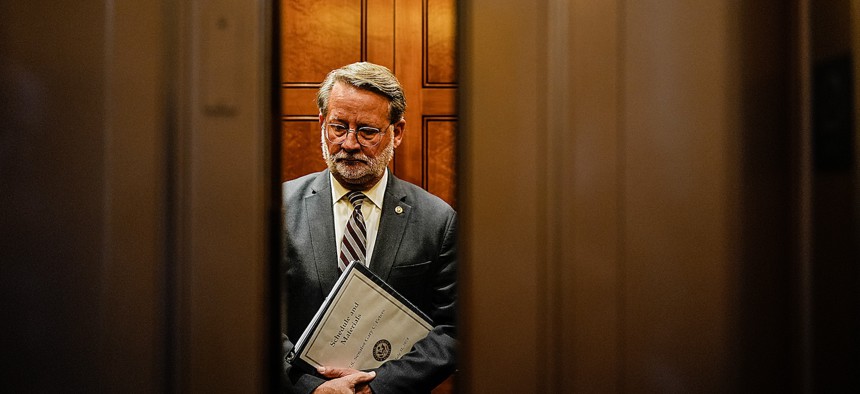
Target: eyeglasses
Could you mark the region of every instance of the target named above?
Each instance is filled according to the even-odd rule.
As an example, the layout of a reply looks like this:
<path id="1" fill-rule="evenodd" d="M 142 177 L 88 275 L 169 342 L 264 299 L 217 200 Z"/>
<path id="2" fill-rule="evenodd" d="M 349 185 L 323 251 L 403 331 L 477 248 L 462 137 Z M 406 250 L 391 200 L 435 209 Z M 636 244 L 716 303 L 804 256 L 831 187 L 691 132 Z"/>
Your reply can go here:
<path id="1" fill-rule="evenodd" d="M 344 144 L 349 132 L 355 133 L 357 141 L 361 146 L 368 147 L 374 147 L 380 143 L 383 138 L 384 134 L 382 129 L 371 127 L 361 127 L 357 129 L 349 129 L 346 125 L 333 123 L 324 125 L 326 140 L 333 144 Z M 393 123 L 391 123 L 385 127 L 386 131 Z"/>

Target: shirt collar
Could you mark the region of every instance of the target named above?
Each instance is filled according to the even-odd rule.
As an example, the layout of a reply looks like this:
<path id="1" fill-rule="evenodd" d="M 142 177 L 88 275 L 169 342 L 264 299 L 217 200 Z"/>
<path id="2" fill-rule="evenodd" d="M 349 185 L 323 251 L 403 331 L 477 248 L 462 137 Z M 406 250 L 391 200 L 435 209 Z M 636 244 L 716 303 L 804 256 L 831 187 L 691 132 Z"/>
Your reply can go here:
<path id="1" fill-rule="evenodd" d="M 388 175 L 388 168 L 386 168 L 382 178 L 373 186 L 370 189 L 363 192 L 372 203 L 381 209 L 387 184 Z M 330 180 L 332 191 L 332 204 L 334 205 L 351 191 L 343 186 L 330 174 Z"/>

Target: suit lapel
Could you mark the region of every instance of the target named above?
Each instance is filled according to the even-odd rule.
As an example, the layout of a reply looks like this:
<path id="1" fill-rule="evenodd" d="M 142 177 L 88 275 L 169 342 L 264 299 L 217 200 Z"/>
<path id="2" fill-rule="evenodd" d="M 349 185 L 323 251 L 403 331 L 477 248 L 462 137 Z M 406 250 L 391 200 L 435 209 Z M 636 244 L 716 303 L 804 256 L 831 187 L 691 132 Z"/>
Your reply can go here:
<path id="1" fill-rule="evenodd" d="M 376 238 L 372 260 L 370 266 L 371 270 L 384 280 L 387 280 L 394 263 L 399 248 L 413 207 L 407 204 L 407 197 L 400 185 L 401 181 L 395 178 L 393 174 L 389 174 L 389 182 L 386 188 L 378 233 Z"/>
<path id="2" fill-rule="evenodd" d="M 307 219 L 311 237 L 311 244 L 314 255 L 314 262 L 319 278 L 320 289 L 325 297 L 334 285 L 339 275 L 337 264 L 336 244 L 334 240 L 335 236 L 334 221 L 329 171 L 325 170 L 314 182 L 311 192 L 304 198 L 305 210 L 308 214 Z"/>

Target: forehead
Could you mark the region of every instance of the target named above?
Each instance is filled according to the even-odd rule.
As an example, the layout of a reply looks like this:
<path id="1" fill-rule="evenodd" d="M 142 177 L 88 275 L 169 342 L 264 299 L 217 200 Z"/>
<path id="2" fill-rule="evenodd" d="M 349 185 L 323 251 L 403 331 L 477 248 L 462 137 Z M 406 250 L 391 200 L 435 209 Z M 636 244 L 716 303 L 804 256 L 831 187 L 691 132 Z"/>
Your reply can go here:
<path id="1" fill-rule="evenodd" d="M 328 109 L 330 120 L 335 118 L 345 120 L 382 118 L 383 120 L 387 118 L 389 111 L 389 100 L 385 96 L 378 93 L 366 90 L 360 89 L 346 83 L 338 82 L 333 86 L 329 96 Z"/>

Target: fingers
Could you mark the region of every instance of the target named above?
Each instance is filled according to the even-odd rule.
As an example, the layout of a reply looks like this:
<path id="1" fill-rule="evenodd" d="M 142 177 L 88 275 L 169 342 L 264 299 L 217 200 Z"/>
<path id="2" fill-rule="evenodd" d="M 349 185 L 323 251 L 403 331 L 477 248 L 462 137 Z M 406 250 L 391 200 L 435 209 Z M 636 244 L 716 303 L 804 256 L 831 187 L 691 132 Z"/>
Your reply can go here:
<path id="1" fill-rule="evenodd" d="M 373 394 L 373 393 L 369 385 L 365 384 L 360 386 L 355 387 L 355 394 Z"/>
<path id="2" fill-rule="evenodd" d="M 370 381 L 374 379 L 376 375 L 376 371 L 372 371 L 368 372 L 358 372 L 351 375 L 348 375 L 348 379 L 351 385 L 356 386 L 369 383 Z"/>
<path id="3" fill-rule="evenodd" d="M 314 390 L 314 394 L 345 393 L 357 393 L 368 394 L 372 392 L 367 384 L 376 376 L 376 372 L 364 372 L 356 371 L 356 373 L 333 379 L 325 382 Z"/>
<path id="4" fill-rule="evenodd" d="M 331 380 L 329 380 L 319 387 L 317 392 L 322 393 L 327 393 L 330 388 L 334 392 L 363 393 L 371 393 L 368 383 L 374 379 L 376 375 L 376 371 L 364 372 L 349 368 L 327 367 L 321 367 L 317 369 L 319 374 Z"/>
<path id="5" fill-rule="evenodd" d="M 330 379 L 342 377 L 354 374 L 360 372 L 360 371 L 350 368 L 328 367 L 320 367 L 316 370 L 323 376 Z"/>

